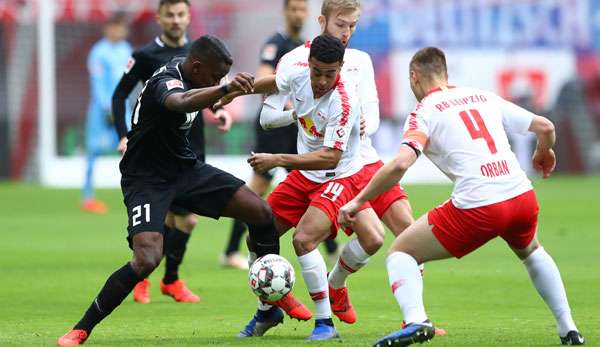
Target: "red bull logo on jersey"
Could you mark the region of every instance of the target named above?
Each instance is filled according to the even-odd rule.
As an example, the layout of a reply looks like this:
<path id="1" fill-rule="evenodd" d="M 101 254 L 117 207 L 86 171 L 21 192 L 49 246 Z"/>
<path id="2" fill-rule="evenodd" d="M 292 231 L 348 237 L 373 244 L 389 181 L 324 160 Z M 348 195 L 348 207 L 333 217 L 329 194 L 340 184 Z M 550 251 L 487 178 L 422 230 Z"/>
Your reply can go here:
<path id="1" fill-rule="evenodd" d="M 324 137 L 324 135 L 318 132 L 314 123 L 312 117 L 307 115 L 308 116 L 300 117 L 298 119 L 303 129 L 307 135 L 320 138 Z"/>

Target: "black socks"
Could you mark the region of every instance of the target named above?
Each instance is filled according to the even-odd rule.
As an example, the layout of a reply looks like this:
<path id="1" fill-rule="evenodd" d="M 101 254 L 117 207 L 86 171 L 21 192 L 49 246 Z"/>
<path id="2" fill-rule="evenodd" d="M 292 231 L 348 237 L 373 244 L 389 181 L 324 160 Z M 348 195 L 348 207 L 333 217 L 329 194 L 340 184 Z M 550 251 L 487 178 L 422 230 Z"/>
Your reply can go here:
<path id="1" fill-rule="evenodd" d="M 225 251 L 225 255 L 228 256 L 238 251 L 239 251 L 241 239 L 246 229 L 246 224 L 236 219 L 234 221 L 229 240 L 227 247 Z"/>
<path id="2" fill-rule="evenodd" d="M 172 228 L 169 232 L 165 234 L 164 253 L 166 259 L 165 262 L 165 274 L 163 279 L 163 283 L 170 284 L 178 280 L 178 270 L 183 258 L 190 235 L 182 231 L 175 228 Z"/>
<path id="3" fill-rule="evenodd" d="M 103 287 L 86 312 L 81 320 L 75 325 L 74 329 L 80 329 L 84 330 L 89 334 L 94 327 L 103 319 L 111 313 L 128 295 L 133 289 L 136 284 L 141 280 L 135 272 L 129 263 L 128 263 L 112 274 L 107 280 Z"/>

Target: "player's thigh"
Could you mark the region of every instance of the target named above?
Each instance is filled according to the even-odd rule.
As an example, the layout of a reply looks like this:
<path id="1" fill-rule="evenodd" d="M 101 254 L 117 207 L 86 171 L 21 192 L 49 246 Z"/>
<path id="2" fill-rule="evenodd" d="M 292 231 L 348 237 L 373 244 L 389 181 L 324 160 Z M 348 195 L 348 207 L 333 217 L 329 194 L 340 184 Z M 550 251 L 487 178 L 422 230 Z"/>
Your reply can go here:
<path id="1" fill-rule="evenodd" d="M 144 232 L 155 232 L 164 233 L 164 222 L 170 205 L 175 195 L 175 190 L 173 184 L 169 183 L 140 178 L 133 179 L 129 178 L 123 178 L 121 184 L 128 217 L 128 240 L 132 248 L 132 239 L 136 234 Z"/>
<path id="2" fill-rule="evenodd" d="M 414 222 L 411 205 L 407 199 L 400 199 L 395 201 L 386 209 L 381 218 L 384 223 L 391 231 L 396 237 L 409 226 Z"/>
<path id="3" fill-rule="evenodd" d="M 332 223 L 330 216 L 320 208 L 313 206 L 309 206 L 298 224 L 294 233 L 294 245 L 298 244 L 302 244 L 302 247 L 310 251 L 315 248 L 318 244 L 326 239 L 330 236 L 331 231 L 330 231 Z"/>
<path id="4" fill-rule="evenodd" d="M 419 264 L 429 261 L 434 260 L 450 258 L 452 256 L 437 239 L 432 230 L 432 226 L 428 224 L 428 220 L 427 213 L 418 219 L 401 233 L 393 242 L 388 253 L 399 252 L 403 252 L 409 254 L 415 258 Z"/>
<path id="5" fill-rule="evenodd" d="M 516 248 L 511 246 L 511 249 L 519 259 L 523 260 L 530 256 L 531 254 L 541 246 L 537 238 L 537 233 L 534 237 L 526 247 L 522 248 Z"/>
<path id="6" fill-rule="evenodd" d="M 198 216 L 193 213 L 189 212 L 184 214 L 174 214 L 175 227 L 179 230 L 185 233 L 190 234 L 194 229 L 198 222 Z"/>
<path id="7" fill-rule="evenodd" d="M 250 181 L 248 185 L 250 189 L 258 194 L 258 195 L 263 196 L 265 195 L 269 188 L 273 177 L 270 173 L 265 173 L 263 174 L 253 171 Z"/>
<path id="8" fill-rule="evenodd" d="M 373 255 L 383 245 L 384 239 L 384 229 L 377 215 L 372 208 L 367 208 L 359 211 L 356 215 L 356 220 L 352 227 L 353 232 L 355 233 L 359 242 L 363 248 L 368 254 Z"/>
<path id="9" fill-rule="evenodd" d="M 207 164 L 198 162 L 195 166 L 184 173 L 177 182 L 177 193 L 173 204 L 182 207 L 192 213 L 205 216 L 216 219 L 225 216 L 237 218 L 238 214 L 246 215 L 242 208 L 249 208 L 257 204 L 261 199 L 247 188 L 242 180 L 224 171 Z M 238 194 L 242 187 L 245 194 Z M 246 218 L 238 218 L 247 223 Z"/>

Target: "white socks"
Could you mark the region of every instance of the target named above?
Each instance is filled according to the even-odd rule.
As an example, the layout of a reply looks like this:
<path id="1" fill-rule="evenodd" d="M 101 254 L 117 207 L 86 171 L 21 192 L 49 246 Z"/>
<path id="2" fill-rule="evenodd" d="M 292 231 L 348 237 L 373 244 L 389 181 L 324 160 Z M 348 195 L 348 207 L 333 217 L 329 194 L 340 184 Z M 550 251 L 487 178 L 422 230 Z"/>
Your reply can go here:
<path id="1" fill-rule="evenodd" d="M 577 330 L 572 317 L 566 294 L 559 271 L 555 263 L 549 254 L 545 251 L 543 247 L 540 247 L 527 257 L 523 262 L 535 287 L 552 312 L 557 322 L 557 329 L 559 336 L 564 337 L 571 330 Z"/>
<path id="2" fill-rule="evenodd" d="M 407 253 L 399 252 L 395 252 L 388 256 L 386 263 L 389 277 L 389 282 L 395 297 L 404 315 L 404 319 L 407 324 L 412 323 L 420 323 L 427 320 L 423 302 L 423 287 L 422 276 L 418 265 L 415 259 Z"/>
<path id="3" fill-rule="evenodd" d="M 298 256 L 298 260 L 302 269 L 302 274 L 306 285 L 313 301 L 314 301 L 316 308 L 315 319 L 322 319 L 331 318 L 332 313 L 328 294 L 327 271 L 326 265 L 324 259 L 317 249 L 316 249 L 302 256 Z"/>
<path id="4" fill-rule="evenodd" d="M 353 239 L 344 246 L 340 256 L 329 276 L 329 284 L 335 289 L 347 286 L 346 285 L 346 278 L 351 274 L 357 271 L 365 265 L 366 265 L 370 257 L 364 250 L 357 239 Z"/>

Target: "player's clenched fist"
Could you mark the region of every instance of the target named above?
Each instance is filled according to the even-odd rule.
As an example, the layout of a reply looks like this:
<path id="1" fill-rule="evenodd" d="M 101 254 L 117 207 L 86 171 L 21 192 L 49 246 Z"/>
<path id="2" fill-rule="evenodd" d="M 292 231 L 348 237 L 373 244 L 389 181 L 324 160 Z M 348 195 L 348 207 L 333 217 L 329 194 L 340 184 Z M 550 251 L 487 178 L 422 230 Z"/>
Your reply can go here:
<path id="1" fill-rule="evenodd" d="M 264 173 L 277 166 L 277 156 L 273 154 L 267 153 L 257 153 L 251 152 L 251 156 L 247 161 L 256 172 L 260 173 Z"/>
<path id="2" fill-rule="evenodd" d="M 353 199 L 340 208 L 338 214 L 338 222 L 344 227 L 351 227 L 356 219 L 355 215 L 359 210 L 362 205 L 354 199 Z"/>
<path id="3" fill-rule="evenodd" d="M 554 170 L 556 165 L 556 159 L 554 151 L 551 149 L 536 149 L 533 155 L 533 167 L 542 173 L 542 177 L 545 178 L 549 177 Z"/>
<path id="4" fill-rule="evenodd" d="M 253 92 L 254 84 L 254 76 L 250 74 L 245 72 L 241 72 L 236 74 L 235 76 L 227 85 L 228 94 L 234 92 L 241 92 L 247 94 Z"/>

